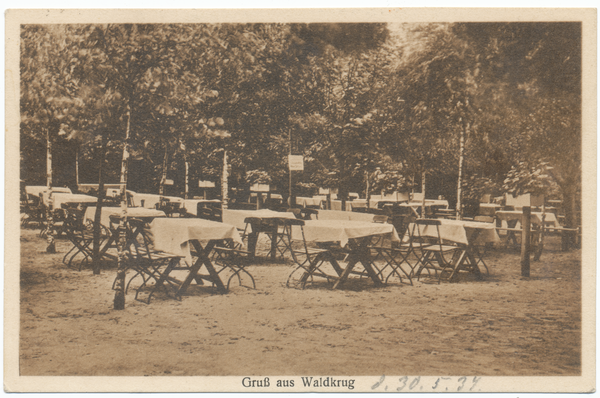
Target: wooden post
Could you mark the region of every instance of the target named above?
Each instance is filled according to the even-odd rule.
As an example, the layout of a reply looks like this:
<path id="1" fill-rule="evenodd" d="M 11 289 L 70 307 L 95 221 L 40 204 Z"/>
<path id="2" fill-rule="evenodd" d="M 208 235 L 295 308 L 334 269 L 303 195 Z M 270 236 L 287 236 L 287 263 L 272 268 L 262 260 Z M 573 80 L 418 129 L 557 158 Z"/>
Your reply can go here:
<path id="1" fill-rule="evenodd" d="M 528 205 L 523 207 L 522 228 L 521 259 L 521 276 L 526 277 L 530 277 L 530 245 L 531 241 L 530 237 L 531 233 L 531 209 Z"/>

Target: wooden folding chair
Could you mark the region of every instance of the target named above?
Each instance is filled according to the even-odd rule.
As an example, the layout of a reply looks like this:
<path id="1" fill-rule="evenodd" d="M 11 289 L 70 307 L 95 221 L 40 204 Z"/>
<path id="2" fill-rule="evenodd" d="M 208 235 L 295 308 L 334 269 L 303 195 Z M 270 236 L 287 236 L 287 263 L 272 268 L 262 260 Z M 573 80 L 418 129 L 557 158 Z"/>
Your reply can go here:
<path id="1" fill-rule="evenodd" d="M 83 211 L 79 210 L 70 210 L 64 222 L 63 228 L 67 237 L 74 246 L 63 256 L 63 263 L 69 267 L 71 267 L 73 260 L 79 255 L 84 256 L 79 262 L 78 270 L 81 271 L 83 265 L 88 263 L 92 257 L 93 253 L 94 227 L 94 223 L 91 221 L 85 224 L 83 221 Z M 110 237 L 110 232 L 104 226 L 100 225 L 99 244 L 102 248 Z"/>
<path id="2" fill-rule="evenodd" d="M 256 289 L 255 281 L 252 275 L 247 271 L 246 266 L 252 263 L 252 257 L 250 252 L 239 247 L 215 246 L 212 252 L 213 253 L 212 258 L 213 264 L 217 265 L 219 268 L 216 269 L 217 274 L 221 274 L 224 271 L 232 272 L 227 281 L 227 289 L 229 290 L 230 283 L 233 278 L 237 278 L 240 286 L 249 287 L 244 285 L 242 281 L 242 277 L 244 274 L 248 276 L 252 283 L 252 288 Z"/>
<path id="3" fill-rule="evenodd" d="M 329 282 L 336 281 L 343 272 L 332 252 L 326 249 L 310 247 L 305 239 L 304 226 L 305 224 L 304 220 L 292 219 L 285 219 L 285 223 L 289 226 L 291 231 L 295 227 L 299 229 L 301 236 L 300 240 L 292 234 L 292 238 L 291 242 L 292 248 L 291 253 L 296 266 L 287 278 L 286 287 L 304 288 L 308 282 L 313 283 L 314 276 L 324 278 Z M 325 263 L 330 263 L 336 272 L 337 276 L 327 274 L 321 268 Z"/>
<path id="4" fill-rule="evenodd" d="M 133 280 L 137 278 L 138 276 L 142 278 L 142 282 L 136 289 L 135 299 L 149 304 L 152 296 L 158 289 L 163 289 L 168 296 L 170 296 L 169 287 L 175 287 L 176 292 L 181 284 L 181 282 L 174 278 L 170 277 L 170 273 L 174 270 L 181 269 L 188 269 L 189 267 L 179 267 L 179 262 L 183 257 L 178 255 L 162 251 L 155 250 L 153 246 L 153 239 L 149 229 L 141 220 L 134 218 L 128 218 L 128 235 L 132 238 L 128 240 L 128 246 L 131 256 L 130 268 L 135 272 L 128 282 L 126 286 L 125 292 L 127 292 Z M 149 290 L 147 298 L 144 300 L 140 299 L 140 293 L 146 290 Z M 140 231 L 135 239 L 132 237 L 133 231 Z M 181 299 L 176 294 L 174 298 Z M 150 284 L 151 281 L 155 281 L 153 285 Z"/>
<path id="5" fill-rule="evenodd" d="M 425 268 L 431 277 L 431 270 L 435 271 L 433 276 L 437 278 L 439 284 L 443 275 L 448 275 L 449 280 L 454 274 L 457 257 L 463 249 L 461 247 L 444 243 L 441 237 L 439 227 L 442 221 L 435 219 L 417 219 L 414 222 L 418 236 L 426 241 L 428 241 L 426 245 L 421 247 L 423 255 L 420 261 L 420 266 L 416 273 L 418 281 L 422 272 Z M 434 228 L 434 233 L 425 234 L 425 229 Z M 453 256 L 449 261 L 448 256 Z"/>

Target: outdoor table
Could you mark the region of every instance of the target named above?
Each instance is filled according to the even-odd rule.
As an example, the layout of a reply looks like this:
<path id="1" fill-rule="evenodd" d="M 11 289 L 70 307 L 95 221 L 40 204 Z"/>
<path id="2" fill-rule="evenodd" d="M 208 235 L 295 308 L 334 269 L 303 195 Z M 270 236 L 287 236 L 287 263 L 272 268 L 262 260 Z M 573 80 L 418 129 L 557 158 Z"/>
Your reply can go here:
<path id="1" fill-rule="evenodd" d="M 378 287 L 383 283 L 380 279 L 378 274 L 373 268 L 370 250 L 368 246 L 372 237 L 377 236 L 389 235 L 392 241 L 397 242 L 401 241 L 393 225 L 367 222 L 335 220 L 310 220 L 305 222 L 304 229 L 304 237 L 307 242 L 326 243 L 338 243 L 343 247 L 348 247 L 349 251 L 346 268 L 343 268 L 332 258 L 332 265 L 338 275 L 335 283 L 333 289 L 337 288 L 347 280 L 357 263 L 361 264 L 369 276 Z M 292 229 L 294 236 L 300 232 L 294 228 Z"/>
<path id="2" fill-rule="evenodd" d="M 374 214 L 366 213 L 352 212 L 333 210 L 319 210 L 317 218 L 322 221 L 323 220 L 351 221 L 373 222 Z"/>
<path id="3" fill-rule="evenodd" d="M 138 218 L 150 221 L 157 217 L 166 217 L 166 214 L 162 211 L 154 209 L 149 209 L 140 207 L 127 208 L 127 216 Z M 100 223 L 106 227 L 110 227 L 110 216 L 119 216 L 123 213 L 121 207 L 102 207 Z M 93 221 L 95 218 L 96 206 L 92 207 L 88 207 L 85 212 L 84 217 L 84 223 L 88 221 Z"/>
<path id="4" fill-rule="evenodd" d="M 63 204 L 85 204 L 96 203 L 98 199 L 93 196 L 80 194 L 62 193 L 63 192 L 55 193 L 53 191 L 53 204 L 54 208 L 62 207 Z"/>
<path id="5" fill-rule="evenodd" d="M 156 204 L 160 203 L 160 195 L 155 194 L 135 193 L 133 196 L 133 201 L 136 207 L 142 207 L 152 209 L 156 208 Z"/>
<path id="6" fill-rule="evenodd" d="M 318 198 L 302 197 L 296 197 L 296 204 L 301 206 L 304 207 L 312 206 L 313 207 L 320 207 L 321 205 L 322 199 Z"/>
<path id="7" fill-rule="evenodd" d="M 351 208 L 352 207 L 347 205 L 351 202 L 350 201 L 346 201 L 346 209 L 342 209 L 342 201 L 340 200 L 331 200 L 331 210 L 340 211 L 349 211 Z"/>
<path id="8" fill-rule="evenodd" d="M 523 216 L 523 212 L 518 210 L 504 210 L 500 211 L 496 211 L 496 215 L 500 221 L 503 228 L 515 228 L 519 226 Z M 559 224 L 555 214 L 550 212 L 543 213 L 539 212 L 531 212 L 531 222 L 536 225 L 541 226 L 542 222 L 542 217 L 545 213 L 544 225 L 550 225 L 554 227 L 559 226 Z"/>
<path id="9" fill-rule="evenodd" d="M 495 216 L 496 212 L 503 207 L 499 204 L 491 203 L 480 203 L 479 206 L 479 215 L 490 216 Z"/>
<path id="10" fill-rule="evenodd" d="M 471 265 L 474 273 L 478 276 L 481 274 L 476 257 L 483 258 L 477 249 L 476 245 L 499 242 L 500 240 L 493 223 L 489 223 L 459 220 L 439 219 L 440 222 L 439 229 L 440 238 L 445 241 L 453 242 L 459 245 L 462 249 L 458 258 L 450 279 L 461 269 L 467 264 Z M 435 226 L 424 226 L 420 231 L 420 235 L 424 236 L 438 238 L 437 232 Z"/>
<path id="11" fill-rule="evenodd" d="M 216 204 L 220 204 L 221 202 L 220 200 L 216 199 L 211 200 L 205 199 L 185 199 L 183 203 L 187 213 L 192 214 L 195 216 L 199 215 L 198 214 L 198 205 L 201 204 L 211 203 Z"/>
<path id="12" fill-rule="evenodd" d="M 25 189 L 26 194 L 34 197 L 39 198 L 40 194 L 46 192 L 47 190 L 47 186 L 26 186 Z M 52 190 L 53 193 L 72 193 L 72 192 L 69 188 L 63 187 L 53 187 Z"/>
<path id="13" fill-rule="evenodd" d="M 230 224 L 243 231 L 246 227 L 245 218 L 252 218 L 260 220 L 279 219 L 283 218 L 294 219 L 296 218 L 294 214 L 290 212 L 278 212 L 266 209 L 256 210 L 238 210 L 224 209 L 222 215 L 223 223 Z M 256 246 L 258 239 L 260 233 L 266 233 L 271 234 L 271 247 L 269 254 L 272 259 L 275 259 L 277 251 L 278 232 L 276 227 L 266 226 L 259 224 L 250 225 L 251 230 L 248 236 L 248 249 L 251 257 L 255 257 Z"/>
<path id="14" fill-rule="evenodd" d="M 111 216 L 120 218 L 123 210 L 119 207 L 103 207 L 101 210 L 101 214 L 100 223 L 109 230 L 110 236 L 100 250 L 100 256 L 106 256 L 110 258 L 115 257 L 106 253 L 109 248 L 114 247 L 114 243 L 118 241 L 119 233 L 118 228 L 114 228 L 110 220 Z M 166 217 L 165 213 L 159 210 L 142 208 L 127 208 L 127 216 L 140 219 L 147 223 L 158 217 Z M 89 221 L 94 221 L 95 218 L 96 206 L 86 208 L 83 220 L 84 224 Z M 135 231 L 131 238 L 134 239 L 140 231 Z"/>
<path id="15" fill-rule="evenodd" d="M 517 242 L 517 238 L 516 234 L 521 227 L 521 223 L 523 215 L 522 210 L 504 210 L 502 211 L 497 211 L 496 214 L 501 229 L 506 229 L 507 234 L 506 239 L 507 242 L 511 241 L 516 244 Z M 542 227 L 542 216 L 545 215 L 544 220 L 544 227 L 549 226 L 553 228 L 560 227 L 560 225 L 554 213 L 546 212 L 548 213 L 532 212 L 531 215 L 531 224 L 537 227 Z M 532 237 L 534 243 L 541 243 L 541 236 L 538 234 L 533 234 Z M 541 255 L 542 245 L 538 245 L 538 255 Z"/>
<path id="16" fill-rule="evenodd" d="M 155 218 L 150 225 L 150 232 L 153 237 L 154 249 L 179 255 L 186 258 L 189 266 L 186 278 L 181 283 L 176 295 L 181 296 L 194 279 L 200 285 L 204 279 L 214 284 L 219 292 L 223 293 L 227 290 L 210 260 L 210 255 L 216 243 L 223 240 L 231 240 L 242 245 L 242 240 L 236 226 L 202 219 L 186 218 Z M 209 274 L 198 274 L 203 265 Z M 164 275 L 161 280 L 170 276 Z M 197 261 L 192 261 L 194 256 Z"/>

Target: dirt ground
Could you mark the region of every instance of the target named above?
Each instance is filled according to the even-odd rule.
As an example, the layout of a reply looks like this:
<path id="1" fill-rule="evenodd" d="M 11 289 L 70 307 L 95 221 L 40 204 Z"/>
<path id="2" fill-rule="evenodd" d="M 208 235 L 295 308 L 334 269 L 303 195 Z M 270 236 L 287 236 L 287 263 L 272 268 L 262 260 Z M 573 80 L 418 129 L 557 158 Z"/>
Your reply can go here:
<path id="1" fill-rule="evenodd" d="M 547 238 L 545 251 L 540 262 L 531 262 L 531 278 L 520 278 L 519 252 L 505 249 L 493 250 L 486 259 L 491 273 L 481 281 L 465 278 L 456 283 L 433 284 L 414 281 L 414 286 L 394 283 L 378 288 L 366 279 L 350 281 L 342 290 L 333 291 L 324 286 L 297 290 L 284 286 L 292 264 L 263 262 L 249 267 L 257 286 L 256 290 L 233 285 L 227 295 L 216 294 L 212 288 L 192 285 L 181 301 L 157 295 L 149 305 L 135 301 L 129 291 L 125 311 L 112 310 L 114 266 L 107 266 L 100 275 L 93 275 L 91 269 L 68 269 L 61 260 L 71 245 L 64 239 L 57 241 L 58 254 L 44 254 L 45 240 L 38 237 L 36 230 L 21 229 L 20 375 L 195 375 L 379 375 L 384 374 L 530 376 L 581 375 L 581 250 L 561 252 L 558 237 Z"/>

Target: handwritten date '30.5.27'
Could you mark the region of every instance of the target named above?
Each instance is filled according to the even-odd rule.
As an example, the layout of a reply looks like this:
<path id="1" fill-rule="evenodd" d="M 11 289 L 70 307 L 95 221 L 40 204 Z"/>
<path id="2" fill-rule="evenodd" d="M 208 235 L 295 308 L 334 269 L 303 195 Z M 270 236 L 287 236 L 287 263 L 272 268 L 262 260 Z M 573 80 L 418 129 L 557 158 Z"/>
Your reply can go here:
<path id="1" fill-rule="evenodd" d="M 427 384 L 421 380 L 420 376 L 412 378 L 405 376 L 399 378 L 390 379 L 385 383 L 386 378 L 384 374 L 371 388 L 372 390 L 383 389 L 386 391 L 395 391 L 400 392 L 421 391 L 425 390 L 450 392 L 475 391 L 475 387 L 481 378 L 476 376 L 470 377 L 463 376 L 461 377 L 446 377 L 428 378 Z M 433 383 L 430 382 L 433 378 Z"/>

